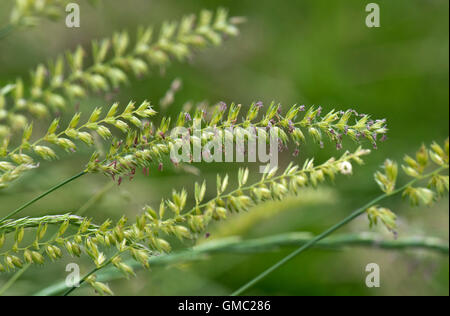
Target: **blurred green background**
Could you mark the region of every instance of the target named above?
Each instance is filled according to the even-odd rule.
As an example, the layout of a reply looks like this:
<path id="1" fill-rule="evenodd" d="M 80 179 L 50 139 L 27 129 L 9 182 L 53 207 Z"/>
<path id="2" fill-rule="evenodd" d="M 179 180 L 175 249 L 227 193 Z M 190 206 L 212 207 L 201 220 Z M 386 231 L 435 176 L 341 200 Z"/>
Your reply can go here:
<path id="1" fill-rule="evenodd" d="M 238 235 L 247 238 L 294 231 L 319 233 L 346 216 L 350 211 L 379 194 L 372 175 L 385 158 L 399 159 L 406 153 L 413 153 L 423 143 L 446 140 L 449 130 L 449 2 L 445 0 L 413 0 L 375 1 L 381 6 L 381 28 L 367 28 L 365 6 L 371 1 L 349 0 L 230 1 L 168 0 L 107 0 L 96 9 L 81 0 L 81 29 L 67 29 L 63 20 L 43 23 L 36 28 L 18 32 L 0 42 L 0 84 L 5 84 L 15 77 L 24 76 L 36 65 L 80 44 L 88 47 L 91 39 L 109 36 L 115 30 L 135 30 L 138 25 L 158 25 L 165 20 L 176 20 L 185 14 L 198 12 L 202 8 L 228 7 L 233 16 L 245 16 L 248 21 L 241 28 L 241 36 L 226 41 L 225 45 L 197 54 L 189 64 L 174 63 L 162 74 L 157 68 L 149 78 L 133 80 L 113 99 L 121 102 L 150 100 L 157 105 L 175 78 L 180 78 L 184 84 L 166 114 L 176 116 L 186 102 L 237 102 L 245 105 L 260 100 L 267 104 L 274 99 L 287 107 L 293 104 L 321 105 L 325 110 L 353 108 L 360 112 L 387 119 L 390 129 L 389 140 L 370 156 L 365 167 L 356 169 L 353 177 L 338 179 L 334 185 L 305 193 L 305 197 L 259 207 L 247 214 L 210 228 L 211 238 Z M 449 295 L 449 257 L 423 252 L 391 252 L 379 250 L 350 248 L 343 250 L 310 250 L 269 276 L 249 291 L 249 295 Z M 228 295 L 293 249 L 285 250 L 255 255 L 215 255 L 201 262 L 172 265 L 139 272 L 138 277 L 129 281 L 115 281 L 110 284 L 117 295 Z M 195 175 L 168 167 L 161 173 L 153 169 L 150 177 L 139 176 L 133 181 L 111 188 L 90 210 L 88 215 L 98 220 L 115 219 L 126 213 L 132 219 L 145 203 L 158 205 L 161 197 L 169 197 L 173 188 L 193 191 L 193 182 L 205 178 L 214 184 L 216 173 L 236 174 L 237 164 L 196 165 L 201 174 Z M 57 163 L 46 163 L 10 188 L 0 192 L 0 214 L 5 214 L 49 187 L 81 170 L 88 156 L 87 148 L 84 153 L 68 156 Z M 431 208 L 411 209 L 406 202 L 394 198 L 384 204 L 400 216 L 399 236 L 435 236 L 448 240 L 448 198 Z M 97 175 L 90 174 L 30 208 L 26 214 L 60 213 L 77 210 L 93 195 L 103 189 L 109 180 Z M 30 294 L 65 278 L 64 264 L 74 260 L 65 257 L 62 263 L 29 269 L 7 294 Z M 381 289 L 368 289 L 365 285 L 365 265 L 376 261 L 381 267 Z M 319 162 L 337 154 L 331 143 L 323 151 L 312 145 L 300 153 L 299 161 L 314 155 Z M 80 103 L 81 110 L 111 104 L 99 95 Z M 352 232 L 369 231 L 367 219 L 361 218 L 344 229 Z M 12 1 L 4 0 L 0 2 L 0 21 L 7 21 Z M 283 165 L 293 159 L 291 152 L 283 155 Z M 82 271 L 87 272 L 92 266 L 82 260 Z M 2 274 L 0 280 L 1 285 L 11 276 Z M 91 293 L 81 289 L 78 294 Z M 208 195 L 214 196 L 213 186 Z"/>

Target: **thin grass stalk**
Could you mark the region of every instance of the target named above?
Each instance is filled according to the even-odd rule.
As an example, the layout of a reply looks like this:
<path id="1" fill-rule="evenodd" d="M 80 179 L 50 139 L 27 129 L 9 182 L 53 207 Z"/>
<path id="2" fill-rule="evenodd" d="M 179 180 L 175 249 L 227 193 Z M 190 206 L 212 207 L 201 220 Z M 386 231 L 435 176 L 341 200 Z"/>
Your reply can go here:
<path id="1" fill-rule="evenodd" d="M 0 218 L 0 223 L 2 223 L 7 220 L 10 219 L 22 211 L 26 208 L 37 202 L 46 196 L 57 190 L 67 184 L 81 177 L 88 173 L 85 171 L 83 171 L 71 177 L 56 185 L 40 195 L 13 211 L 1 219 Z"/>
<path id="2" fill-rule="evenodd" d="M 448 168 L 448 166 L 442 166 L 434 171 L 419 178 L 413 180 L 389 194 L 386 193 L 379 196 L 356 210 L 347 217 L 338 223 L 322 233 L 284 258 L 279 261 L 256 277 L 251 280 L 230 295 L 233 296 L 238 296 L 242 294 L 266 277 L 293 259 L 297 256 L 315 245 L 322 240 L 363 214 L 371 207 L 383 200 L 394 195 L 401 193 L 406 189 L 421 180 L 431 177 Z"/>

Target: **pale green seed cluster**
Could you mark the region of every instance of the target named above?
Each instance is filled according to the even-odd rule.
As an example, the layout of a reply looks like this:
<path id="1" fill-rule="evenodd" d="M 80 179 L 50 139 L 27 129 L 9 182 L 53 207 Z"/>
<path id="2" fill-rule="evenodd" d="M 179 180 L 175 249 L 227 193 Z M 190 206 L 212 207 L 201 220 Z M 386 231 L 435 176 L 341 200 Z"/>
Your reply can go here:
<path id="1" fill-rule="evenodd" d="M 26 127 L 28 121 L 27 114 L 39 117 L 48 116 L 51 111 L 64 109 L 70 100 L 85 97 L 89 91 L 106 92 L 113 90 L 128 81 L 131 73 L 137 76 L 148 75 L 150 66 L 158 66 L 163 67 L 169 64 L 172 57 L 181 60 L 186 60 L 192 53 L 193 49 L 203 48 L 211 44 L 220 45 L 224 36 L 233 36 L 238 34 L 238 29 L 232 19 L 228 18 L 227 11 L 220 8 L 215 15 L 209 11 L 202 11 L 199 17 L 192 15 L 183 18 L 181 22 L 165 23 L 161 28 L 159 36 L 154 39 L 152 27 L 140 28 L 137 33 L 136 41 L 132 43 L 128 32 L 115 33 L 112 37 L 92 42 L 92 64 L 86 66 L 87 54 L 85 49 L 80 46 L 73 52 L 58 58 L 47 65 L 41 64 L 33 71 L 29 82 L 25 83 L 22 78 L 17 79 L 14 85 L 10 85 L 0 90 L 0 139 L 10 136 L 11 131 L 20 130 Z"/>
<path id="2" fill-rule="evenodd" d="M 448 172 L 449 164 L 449 140 L 447 139 L 443 147 L 436 143 L 434 143 L 428 148 L 424 146 L 416 153 L 416 161 L 407 155 L 404 160 L 406 164 L 402 165 L 402 168 L 406 175 L 414 179 L 428 181 L 426 187 L 420 187 L 410 186 L 403 192 L 403 196 L 408 198 L 413 206 L 422 205 L 431 205 L 440 197 L 449 192 L 449 176 L 444 173 Z M 434 168 L 435 170 L 428 174 L 424 174 L 428 168 Z"/>
<path id="3" fill-rule="evenodd" d="M 8 241 L 6 237 L 10 234 L 14 232 L 13 242 L 12 246 L 8 247 L 9 250 L 3 251 L 0 255 L 3 259 L 0 265 L 0 271 L 8 271 L 23 267 L 24 263 L 44 264 L 45 260 L 44 253 L 52 260 L 62 257 L 62 252 L 60 247 L 65 244 L 73 254 L 80 255 L 82 250 L 77 246 L 70 247 L 71 243 L 64 235 L 71 225 L 79 227 L 79 231 L 85 231 L 96 232 L 101 228 L 91 225 L 89 221 L 77 216 L 67 214 L 65 215 L 46 216 L 38 218 L 24 218 L 17 220 L 7 220 L 0 225 L 0 251 Z M 58 226 L 58 232 L 53 236 L 46 239 L 49 225 Z M 25 234 L 34 236 L 33 242 L 23 247 L 21 245 L 24 241 Z M 34 232 L 28 233 L 30 229 Z"/>
<path id="4" fill-rule="evenodd" d="M 375 226 L 380 222 L 390 231 L 395 233 L 395 231 L 397 228 L 397 222 L 396 224 L 397 217 L 392 211 L 386 208 L 381 207 L 377 206 L 371 206 L 367 211 L 367 213 L 371 228 Z"/>
<path id="5" fill-rule="evenodd" d="M 407 154 L 404 158 L 404 162 L 401 166 L 405 176 L 412 180 L 398 189 L 397 186 L 399 172 L 399 168 L 397 163 L 389 159 L 385 161 L 383 168 L 383 172 L 379 171 L 375 173 L 375 179 L 382 191 L 389 195 L 397 193 L 402 193 L 403 197 L 408 199 L 413 207 L 421 205 L 429 206 L 436 202 L 439 198 L 449 192 L 449 178 L 448 174 L 449 162 L 449 140 L 448 138 L 442 146 L 435 142 L 428 147 L 424 145 L 416 152 L 415 159 Z M 396 230 L 396 217 L 394 213 L 388 209 L 376 206 L 367 209 L 368 215 L 371 225 L 376 225 L 379 219 L 390 231 Z"/>
<path id="6" fill-rule="evenodd" d="M 229 127 L 244 127 L 239 132 L 245 133 L 243 138 L 246 143 L 263 135 L 251 133 L 256 127 L 268 139 L 266 128 L 276 129 L 279 138 L 283 145 L 287 146 L 289 142 L 293 142 L 296 146 L 301 146 L 307 139 L 308 131 L 315 130 L 311 137 L 314 141 L 323 142 L 325 138 L 340 144 L 344 136 L 359 142 L 365 139 L 372 143 L 373 139 L 352 137 L 349 132 L 353 130 L 370 135 L 384 135 L 387 131 L 387 127 L 376 124 L 367 127 L 368 116 L 362 117 L 353 117 L 353 112 L 349 110 L 342 114 L 332 111 L 323 117 L 318 115 L 319 111 L 312 108 L 302 114 L 302 107 L 293 105 L 284 117 L 281 113 L 281 105 L 272 103 L 265 113 L 260 113 L 262 107 L 253 102 L 246 114 L 240 115 L 241 106 L 233 103 L 228 109 L 222 104 L 215 106 L 210 115 L 202 109 L 197 108 L 194 113 L 180 113 L 176 123 L 172 127 L 170 118 L 163 118 L 158 127 L 152 124 L 146 125 L 142 131 L 130 133 L 125 141 L 117 142 L 111 146 L 110 150 L 105 159 L 101 159 L 97 153 L 93 155 L 87 167 L 88 172 L 101 172 L 114 178 L 126 175 L 133 175 L 138 168 L 148 168 L 163 161 L 171 151 L 174 146 L 186 140 L 178 139 L 171 139 L 170 134 L 171 128 L 184 127 L 190 131 L 188 142 L 193 147 L 201 147 L 219 137 L 224 141 L 234 141 L 241 136 L 236 133 L 226 133 L 225 129 Z M 348 130 L 348 134 L 339 134 L 339 129 Z M 199 139 L 195 132 L 196 130 L 201 135 Z M 350 119 L 355 121 L 350 123 Z M 330 130 L 337 131 L 332 133 Z"/>
<path id="7" fill-rule="evenodd" d="M 420 204 L 429 205 L 433 203 L 437 197 L 441 196 L 449 191 L 449 177 L 444 173 L 448 171 L 449 161 L 449 140 L 447 139 L 442 147 L 435 142 L 428 148 L 423 145 L 416 154 L 416 159 L 406 155 L 404 159 L 404 163 L 401 167 L 407 177 L 412 178 L 415 183 L 421 181 L 428 181 L 427 187 L 417 187 L 409 186 L 403 191 L 403 195 L 409 198 L 413 205 L 418 205 Z M 392 194 L 395 190 L 399 171 L 398 164 L 390 160 L 386 160 L 383 168 L 385 172 L 376 172 L 375 179 L 383 191 L 388 194 Z M 432 173 L 425 173 L 430 169 Z"/>
<path id="8" fill-rule="evenodd" d="M 12 25 L 17 26 L 24 27 L 28 27 L 37 25 L 41 19 L 55 19 L 61 17 L 64 11 L 65 6 L 72 1 L 68 0 L 15 0 L 15 5 L 12 11 L 10 19 Z"/>
<path id="9" fill-rule="evenodd" d="M 30 141 L 32 136 L 33 128 L 32 124 L 26 126 L 20 145 L 13 149 L 9 150 L 9 144 L 6 140 L 0 148 L 0 155 L 4 160 L 0 160 L 0 188 L 3 188 L 29 170 L 37 167 L 38 163 L 31 154 L 45 160 L 50 160 L 57 159 L 57 155 L 55 151 L 52 147 L 60 148 L 68 152 L 75 152 L 77 149 L 76 142 L 80 141 L 90 146 L 94 145 L 94 138 L 91 133 L 95 132 L 105 140 L 112 138 L 111 128 L 114 127 L 126 134 L 132 130 L 131 125 L 135 128 L 142 128 L 144 119 L 148 119 L 156 114 L 149 102 L 145 101 L 137 107 L 134 102 L 130 102 L 122 112 L 118 114 L 119 104 L 117 103 L 111 106 L 106 114 L 102 117 L 102 109 L 98 108 L 94 109 L 86 123 L 80 124 L 81 113 L 75 114 L 65 129 L 59 131 L 60 120 L 56 119 L 51 123 L 45 135 L 34 141 Z"/>

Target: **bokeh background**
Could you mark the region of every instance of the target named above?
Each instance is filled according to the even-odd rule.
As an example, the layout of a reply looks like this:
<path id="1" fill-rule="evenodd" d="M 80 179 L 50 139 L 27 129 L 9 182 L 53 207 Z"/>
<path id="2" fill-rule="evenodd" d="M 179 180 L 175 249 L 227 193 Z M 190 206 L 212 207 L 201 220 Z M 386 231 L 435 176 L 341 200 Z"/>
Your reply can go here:
<path id="1" fill-rule="evenodd" d="M 111 35 L 114 30 L 135 30 L 138 25 L 158 25 L 165 20 L 176 20 L 185 14 L 198 12 L 202 8 L 228 7 L 232 15 L 246 17 L 240 36 L 226 41 L 225 45 L 201 52 L 188 64 L 174 63 L 162 73 L 157 68 L 149 78 L 134 79 L 113 98 L 120 102 L 151 100 L 159 111 L 158 104 L 175 78 L 180 78 L 183 83 L 172 104 L 164 113 L 175 117 L 186 102 L 236 102 L 246 104 L 260 100 L 267 104 L 274 99 L 287 107 L 293 104 L 321 105 L 325 110 L 354 108 L 360 112 L 387 119 L 390 127 L 389 140 L 370 156 L 365 167 L 356 169 L 353 177 L 338 179 L 334 185 L 324 186 L 299 198 L 257 207 L 250 212 L 209 228 L 211 239 L 237 235 L 243 238 L 261 237 L 284 232 L 320 232 L 347 215 L 350 211 L 378 194 L 372 175 L 386 157 L 400 159 L 406 153 L 413 153 L 423 143 L 446 140 L 449 130 L 449 2 L 445 0 L 417 0 L 375 1 L 381 6 L 381 28 L 366 28 L 364 7 L 370 1 L 350 0 L 221 1 L 201 0 L 108 0 L 95 9 L 81 0 L 81 29 L 67 29 L 63 20 L 43 23 L 36 28 L 18 32 L 0 42 L 0 84 L 5 84 L 15 77 L 26 76 L 32 67 L 80 44 L 88 48 L 91 39 Z M 336 250 L 310 250 L 266 278 L 247 293 L 253 295 L 449 295 L 449 257 L 421 251 L 401 252 L 352 248 Z M 139 272 L 137 279 L 113 281 L 110 285 L 118 295 L 227 295 L 293 250 L 286 249 L 260 254 L 214 255 L 199 262 L 170 265 Z M 144 204 L 158 205 L 161 198 L 170 196 L 173 188 L 193 191 L 193 182 L 204 178 L 214 184 L 216 173 L 235 175 L 239 164 L 194 165 L 200 174 L 191 174 L 187 170 L 167 168 L 162 172 L 153 169 L 150 177 L 139 176 L 119 187 L 109 186 L 106 192 L 89 210 L 88 215 L 100 221 L 108 218 L 117 219 L 124 213 L 133 219 Z M 56 163 L 46 163 L 10 188 L 0 191 L 0 214 L 5 214 L 49 187 L 81 170 L 90 152 L 86 149 L 79 154 L 68 156 Z M 399 215 L 399 236 L 434 236 L 449 240 L 448 199 L 430 208 L 412 208 L 400 199 L 393 198 L 384 204 Z M 98 175 L 91 175 L 71 184 L 30 208 L 27 215 L 75 211 L 108 185 L 108 179 Z M 29 269 L 6 294 L 31 294 L 65 278 L 65 264 L 74 260 L 65 257 L 62 263 Z M 290 153 L 283 154 L 283 165 L 293 159 L 300 161 L 312 155 L 320 162 L 337 153 L 331 143 L 322 150 L 313 145 L 303 149 L 297 159 Z M 381 289 L 368 289 L 365 285 L 365 265 L 376 261 L 381 267 Z M 82 110 L 111 104 L 104 97 L 95 95 L 79 104 Z M 340 232 L 370 231 L 366 218 L 360 218 Z M 12 0 L 1 0 L 0 5 L 0 22 L 6 24 Z M 83 272 L 91 270 L 89 262 L 80 261 Z M 1 274 L 0 286 L 12 275 Z M 76 294 L 91 294 L 89 290 L 79 290 Z M 214 196 L 214 185 L 207 195 Z M 393 236 L 379 229 L 388 239 Z"/>

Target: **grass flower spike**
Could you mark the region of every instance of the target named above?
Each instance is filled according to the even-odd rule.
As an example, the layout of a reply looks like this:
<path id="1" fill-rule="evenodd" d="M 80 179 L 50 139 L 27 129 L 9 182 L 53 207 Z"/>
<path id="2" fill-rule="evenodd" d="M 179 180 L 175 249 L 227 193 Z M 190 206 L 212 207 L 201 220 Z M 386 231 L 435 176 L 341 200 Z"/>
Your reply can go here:
<path id="1" fill-rule="evenodd" d="M 36 117 L 48 116 L 50 112 L 59 111 L 67 107 L 68 100 L 84 97 L 90 91 L 99 91 L 106 92 L 118 87 L 128 81 L 131 73 L 137 76 L 148 75 L 151 66 L 164 67 L 168 65 L 172 57 L 182 61 L 191 56 L 193 49 L 202 49 L 210 44 L 219 45 L 222 41 L 223 36 L 233 36 L 238 34 L 238 29 L 233 23 L 233 19 L 228 18 L 226 10 L 219 9 L 215 16 L 209 11 L 203 11 L 197 19 L 194 15 L 187 16 L 178 23 L 165 23 L 161 28 L 159 35 L 154 35 L 153 27 L 140 28 L 136 37 L 136 41 L 132 43 L 128 32 L 116 33 L 110 38 L 92 42 L 92 64 L 87 65 L 87 51 L 80 46 L 75 51 L 59 57 L 48 65 L 41 64 L 34 70 L 28 83 L 22 78 L 16 80 L 13 91 L 9 93 L 13 97 L 0 96 L 0 109 L 6 110 L 0 130 L 0 137 L 8 137 L 10 129 L 17 130 L 23 129 L 27 123 L 27 118 L 23 115 L 30 114 Z"/>

